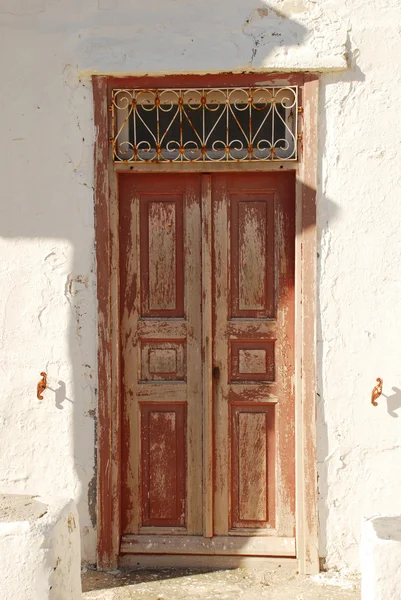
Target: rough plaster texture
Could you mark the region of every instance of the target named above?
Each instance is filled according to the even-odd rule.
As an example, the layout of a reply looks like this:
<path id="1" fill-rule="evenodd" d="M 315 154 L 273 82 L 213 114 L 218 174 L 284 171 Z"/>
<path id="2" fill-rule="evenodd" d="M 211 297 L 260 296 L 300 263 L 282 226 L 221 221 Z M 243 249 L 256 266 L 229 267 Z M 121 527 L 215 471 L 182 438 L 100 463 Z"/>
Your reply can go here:
<path id="1" fill-rule="evenodd" d="M 0 523 L 20 521 L 33 521 L 42 518 L 48 511 L 47 506 L 30 495 L 16 495 L 4 494 L 0 496 Z"/>
<path id="2" fill-rule="evenodd" d="M 73 501 L 53 498 L 36 498 L 26 495 L 2 495 L 0 502 L 0 575 L 2 600 L 80 600 L 82 596 L 81 584 L 80 541 L 77 509 Z"/>
<path id="3" fill-rule="evenodd" d="M 314 69 L 323 72 L 320 91 L 318 220 L 319 252 L 318 372 L 319 400 L 318 445 L 320 509 L 320 552 L 329 567 L 358 570 L 361 514 L 398 511 L 401 486 L 400 458 L 401 350 L 399 342 L 401 267 L 399 233 L 401 176 L 399 166 L 401 123 L 396 117 L 395 102 L 401 87 L 400 37 L 401 8 L 398 0 L 278 0 L 267 3 L 254 0 L 189 1 L 75 0 L 0 0 L 0 140 L 1 213 L 0 218 L 1 287 L 0 302 L 0 367 L 2 375 L 0 402 L 0 490 L 72 496 L 79 506 L 84 560 L 95 560 L 95 524 L 96 312 L 93 205 L 93 117 L 90 72 L 143 73 L 257 69 L 276 70 Z M 376 409 L 370 406 L 370 392 L 378 375 L 384 378 L 384 395 Z M 41 370 L 47 371 L 49 386 L 41 403 L 36 398 L 36 384 Z"/>
<path id="4" fill-rule="evenodd" d="M 362 600 L 401 600 L 401 516 L 386 517 L 374 517 L 363 521 L 362 525 L 361 548 L 362 594 Z"/>

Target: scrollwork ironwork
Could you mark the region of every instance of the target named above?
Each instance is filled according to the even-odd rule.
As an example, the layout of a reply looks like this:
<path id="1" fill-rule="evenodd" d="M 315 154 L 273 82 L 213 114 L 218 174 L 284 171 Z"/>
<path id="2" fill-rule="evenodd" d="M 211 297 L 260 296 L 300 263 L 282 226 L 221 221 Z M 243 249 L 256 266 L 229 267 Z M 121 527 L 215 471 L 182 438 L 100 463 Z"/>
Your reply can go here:
<path id="1" fill-rule="evenodd" d="M 143 162 L 229 162 L 297 160 L 298 96 L 298 88 L 294 86 L 278 87 L 185 89 L 115 89 L 112 93 L 112 130 L 113 161 L 122 163 Z"/>

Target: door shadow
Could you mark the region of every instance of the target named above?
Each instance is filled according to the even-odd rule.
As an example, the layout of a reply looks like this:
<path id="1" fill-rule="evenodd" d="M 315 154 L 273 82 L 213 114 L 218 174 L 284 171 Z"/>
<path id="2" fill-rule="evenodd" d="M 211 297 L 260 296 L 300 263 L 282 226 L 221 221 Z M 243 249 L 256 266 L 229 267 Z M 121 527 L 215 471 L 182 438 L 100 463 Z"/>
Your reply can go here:
<path id="1" fill-rule="evenodd" d="M 320 105 L 318 129 L 318 170 L 319 182 L 317 192 L 317 255 L 318 259 L 317 272 L 317 298 L 316 317 L 317 339 L 316 345 L 317 373 L 317 445 L 319 540 L 319 552 L 321 567 L 324 571 L 327 552 L 327 527 L 329 516 L 328 496 L 329 488 L 329 463 L 332 456 L 329 445 L 327 409 L 327 401 L 325 397 L 325 367 L 327 358 L 330 351 L 330 345 L 325 336 L 323 315 L 326 307 L 323 305 L 321 292 L 323 285 L 327 291 L 330 283 L 325 272 L 325 264 L 328 256 L 331 251 L 331 226 L 337 219 L 340 207 L 327 198 L 323 173 L 327 170 L 327 156 L 335 146 L 336 142 L 333 138 L 326 115 L 326 106 L 330 105 L 331 99 L 331 93 L 330 86 L 347 86 L 349 96 L 357 86 L 365 81 L 365 75 L 358 64 L 359 50 L 354 48 L 349 33 L 345 45 L 345 55 L 348 67 L 348 71 L 323 74 L 320 80 L 319 101 Z M 341 172 L 338 168 L 338 177 L 341 177 Z"/>

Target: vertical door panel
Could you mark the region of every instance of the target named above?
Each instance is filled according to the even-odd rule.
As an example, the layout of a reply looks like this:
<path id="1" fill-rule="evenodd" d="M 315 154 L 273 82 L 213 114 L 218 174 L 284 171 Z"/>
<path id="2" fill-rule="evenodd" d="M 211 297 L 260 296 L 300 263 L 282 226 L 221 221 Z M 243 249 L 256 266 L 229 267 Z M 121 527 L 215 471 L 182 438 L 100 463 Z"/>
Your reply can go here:
<path id="1" fill-rule="evenodd" d="M 214 527 L 216 535 L 243 534 L 245 528 L 249 534 L 274 533 L 280 536 L 293 536 L 295 516 L 295 450 L 293 381 L 294 369 L 294 240 L 295 233 L 294 174 L 213 175 L 212 180 L 213 233 L 214 244 L 213 283 L 213 326 L 214 330 L 213 365 L 219 369 L 219 377 L 214 386 L 215 428 L 215 496 Z"/>
<path id="2" fill-rule="evenodd" d="M 202 534 L 202 371 L 199 367 L 201 356 L 201 268 L 200 177 L 188 175 L 149 175 L 127 174 L 120 176 L 120 213 L 121 305 L 123 414 L 122 433 L 122 483 L 123 533 L 130 534 L 165 532 L 167 528 L 189 534 Z"/>

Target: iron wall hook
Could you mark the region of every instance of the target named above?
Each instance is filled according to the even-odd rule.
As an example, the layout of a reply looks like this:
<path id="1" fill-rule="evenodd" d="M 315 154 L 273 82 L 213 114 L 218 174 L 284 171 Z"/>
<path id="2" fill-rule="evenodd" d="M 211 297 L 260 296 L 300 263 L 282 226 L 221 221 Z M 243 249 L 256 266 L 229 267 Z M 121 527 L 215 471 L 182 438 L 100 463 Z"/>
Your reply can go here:
<path id="1" fill-rule="evenodd" d="M 375 380 L 379 383 L 374 387 L 372 391 L 371 402 L 373 406 L 378 406 L 378 404 L 376 401 L 382 394 L 383 381 L 380 377 Z"/>
<path id="2" fill-rule="evenodd" d="M 44 372 L 39 373 L 42 377 L 42 379 L 38 382 L 37 387 L 37 397 L 39 400 L 43 400 L 43 391 L 46 389 L 47 385 L 47 374 Z"/>

